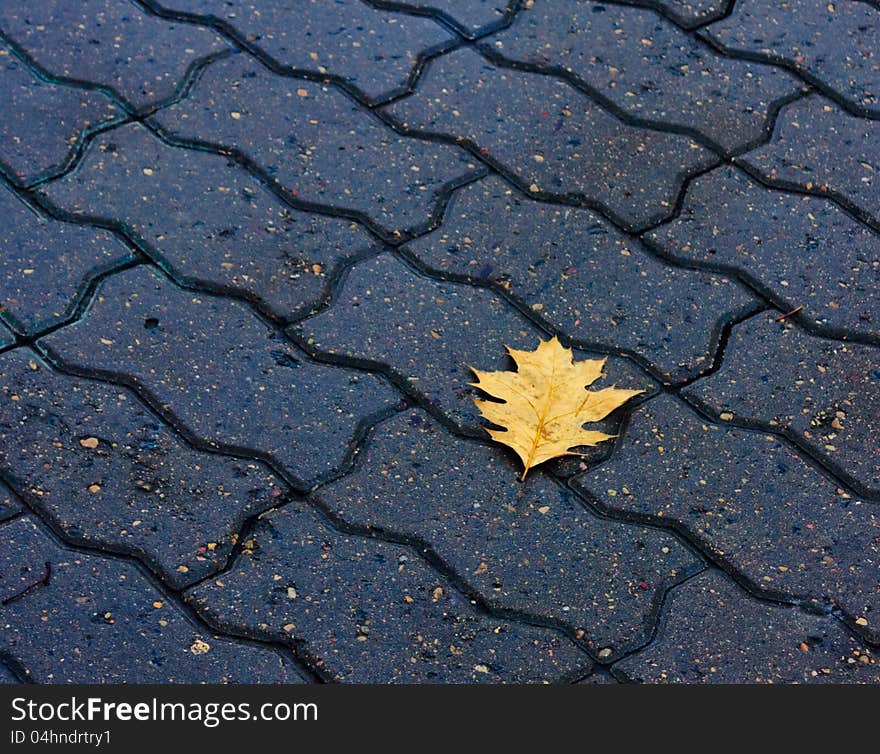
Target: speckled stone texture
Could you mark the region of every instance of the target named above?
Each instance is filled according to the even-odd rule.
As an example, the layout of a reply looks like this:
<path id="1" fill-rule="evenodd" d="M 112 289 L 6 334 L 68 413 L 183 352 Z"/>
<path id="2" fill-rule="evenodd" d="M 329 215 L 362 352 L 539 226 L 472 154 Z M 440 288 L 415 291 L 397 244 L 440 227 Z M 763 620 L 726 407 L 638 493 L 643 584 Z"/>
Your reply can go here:
<path id="1" fill-rule="evenodd" d="M 853 622 L 860 618 L 867 624 L 861 631 L 875 643 L 880 636 L 880 595 L 877 588 L 877 574 L 880 567 L 880 512 L 875 504 L 854 499 L 779 438 L 705 422 L 679 400 L 662 395 L 636 409 L 614 455 L 600 467 L 574 479 L 574 485 L 594 496 L 608 510 L 650 517 L 659 524 L 674 525 L 742 575 L 758 591 L 835 606 L 844 610 Z"/>
<path id="2" fill-rule="evenodd" d="M 389 9 L 398 8 L 418 12 L 433 13 L 455 27 L 458 32 L 469 38 L 474 38 L 498 28 L 506 22 L 517 5 L 517 0 L 373 0 L 372 5 Z"/>
<path id="3" fill-rule="evenodd" d="M 770 126 L 770 109 L 777 100 L 797 94 L 803 83 L 779 68 L 723 57 L 651 10 L 582 0 L 551 0 L 534 4 L 509 30 L 493 36 L 489 46 L 508 59 L 568 71 L 630 116 L 650 122 L 688 129 L 731 153 L 759 140 Z"/>
<path id="4" fill-rule="evenodd" d="M 391 372 L 417 398 L 461 427 L 483 435 L 483 422 L 473 402 L 477 392 L 467 385 L 474 380 L 469 364 L 484 370 L 512 368 L 503 346 L 532 350 L 545 335 L 491 291 L 453 283 L 442 283 L 418 275 L 389 253 L 357 264 L 349 272 L 331 307 L 292 329 L 307 347 L 356 363 L 369 363 Z M 608 359 L 604 376 L 594 387 L 616 384 L 629 389 L 654 390 L 653 382 L 621 358 Z M 574 357 L 581 359 L 598 355 L 579 352 Z"/>
<path id="5" fill-rule="evenodd" d="M 386 108 L 395 118 L 416 131 L 447 134 L 470 142 L 536 194 L 579 198 L 604 208 L 626 226 L 637 227 L 661 220 L 670 213 L 677 192 L 686 175 L 712 164 L 715 157 L 686 136 L 635 128 L 614 117 L 567 82 L 541 75 L 496 67 L 472 49 L 462 49 L 432 61 L 414 94 Z"/>
<path id="6" fill-rule="evenodd" d="M 234 147 L 246 155 L 293 196 L 301 200 L 361 213 L 391 233 L 427 224 L 448 183 L 459 182 L 477 173 L 476 164 L 463 149 L 398 136 L 336 89 L 274 75 L 241 54 L 209 66 L 187 99 L 158 113 L 156 121 L 175 136 Z"/>
<path id="7" fill-rule="evenodd" d="M 728 277 L 675 268 L 657 261 L 640 243 L 625 235 L 593 211 L 549 205 L 525 199 L 498 178 L 488 178 L 464 188 L 454 195 L 440 229 L 405 246 L 423 263 L 439 273 L 455 275 L 484 284 L 490 282 L 501 286 L 539 316 L 580 344 L 626 349 L 644 359 L 666 381 L 689 379 L 710 367 L 722 322 L 757 303 L 747 292 Z"/>
<path id="8" fill-rule="evenodd" d="M 346 258 L 370 248 L 371 238 L 352 221 L 299 212 L 284 204 L 245 170 L 221 155 L 172 147 L 162 142 L 141 125 L 133 124 L 114 130 L 93 143 L 78 170 L 43 187 L 44 194 L 54 203 L 70 213 L 100 216 L 121 224 L 169 264 L 176 274 L 189 283 L 233 291 L 254 299 L 281 319 L 307 310 L 324 297 L 328 275 Z"/>
<path id="9" fill-rule="evenodd" d="M 488 604 L 563 623 L 597 649 L 617 651 L 643 642 L 656 602 L 667 586 L 699 568 L 700 562 L 673 538 L 653 529 L 606 520 L 591 513 L 567 490 L 537 470 L 522 485 L 513 470 L 517 460 L 503 449 L 452 438 L 423 412 L 415 411 L 397 416 L 379 426 L 355 472 L 316 492 L 318 500 L 345 521 L 372 528 L 394 531 L 426 545 L 459 574 Z"/>
<path id="10" fill-rule="evenodd" d="M 876 348 L 810 336 L 786 322 L 776 322 L 772 313 L 758 315 L 733 330 L 722 367 L 718 372 L 687 387 L 684 391 L 720 415 L 755 426 L 788 432 L 828 464 L 852 479 L 853 483 L 877 496 L 880 491 L 880 400 L 880 366 Z"/>
<path id="11" fill-rule="evenodd" d="M 880 122 L 849 115 L 825 98 L 815 95 L 782 109 L 771 142 L 743 156 L 742 161 L 772 184 L 821 195 L 828 194 L 839 198 L 876 227 L 880 227 L 880 212 L 877 208 L 880 197 L 880 180 L 877 176 L 877 166 L 880 162 Z"/>
<path id="12" fill-rule="evenodd" d="M 4 481 L 0 481 L 0 521 L 5 521 L 21 513 L 23 509 L 20 501 Z"/>
<path id="13" fill-rule="evenodd" d="M 677 589 L 671 594 L 666 614 L 658 634 L 651 646 L 615 666 L 620 675 L 629 680 L 645 683 L 873 683 L 880 681 L 876 652 L 846 633 L 839 621 L 832 617 L 807 614 L 795 608 L 750 600 L 728 580 L 714 573 L 706 573 L 697 577 Z"/>
<path id="14" fill-rule="evenodd" d="M 122 117 L 122 111 L 108 98 L 98 92 L 72 88 L 51 84 L 39 78 L 11 53 L 10 49 L 0 44 L 0 101 L 5 102 L 3 116 L 0 120 L 0 167 L 17 182 L 26 183 L 61 169 L 71 158 L 89 130 L 108 125 Z M 42 117 L 47 111 L 56 115 L 51 118 Z"/>
<path id="15" fill-rule="evenodd" d="M 0 355 L 0 389 L 5 399 L 0 406 L 0 471 L 7 475 L 20 495 L 49 516 L 68 538 L 88 545 L 133 554 L 157 569 L 165 581 L 178 589 L 221 568 L 231 552 L 235 537 L 245 518 L 278 503 L 282 493 L 278 480 L 257 462 L 200 452 L 188 447 L 143 406 L 129 390 L 55 373 L 27 352 L 18 350 Z"/>
<path id="16" fill-rule="evenodd" d="M 221 20 L 233 28 L 240 36 L 281 66 L 338 77 L 355 87 L 372 101 L 405 90 L 422 57 L 453 42 L 454 36 L 429 19 L 398 13 L 377 11 L 359 0 L 190 0 L 163 0 L 162 4 L 166 9 Z"/>
<path id="17" fill-rule="evenodd" d="M 102 284 L 98 297 L 85 318 L 69 328 L 58 331 L 42 341 L 58 359 L 88 372 L 112 373 L 137 384 L 204 441 L 270 454 L 299 480 L 313 480 L 333 471 L 346 458 L 359 422 L 398 403 L 396 396 L 376 376 L 315 364 L 241 304 L 183 290 L 142 267 L 114 276 Z"/>
<path id="18" fill-rule="evenodd" d="M 186 78 L 189 67 L 196 61 L 229 49 L 228 45 L 210 29 L 179 23 L 172 23 L 147 14 L 127 0 L 13 0 L 0 3 L 0 30 L 50 75 L 108 88 L 120 96 L 134 109 L 143 110 L 172 99 Z"/>
<path id="19" fill-rule="evenodd" d="M 219 624 L 248 629 L 277 640 L 297 643 L 334 681 L 402 683 L 469 683 L 558 681 L 585 673 L 591 665 L 587 655 L 556 631 L 515 623 L 480 612 L 439 573 L 427 566 L 412 549 L 371 539 L 341 534 L 328 527 L 316 514 L 299 506 L 291 506 L 261 519 L 252 533 L 249 551 L 219 580 L 206 582 L 189 593 L 190 604 Z"/>
<path id="20" fill-rule="evenodd" d="M 0 215 L 4 219 L 0 225 L 0 304 L 9 323 L 24 334 L 33 334 L 64 321 L 72 315 L 84 288 L 98 275 L 134 259 L 132 251 L 107 231 L 49 219 L 24 202 L 15 192 L 0 183 Z"/>
<path id="21" fill-rule="evenodd" d="M 297 683 L 301 680 L 293 666 L 274 650 L 251 644 L 235 643 L 213 635 L 165 597 L 137 568 L 125 561 L 62 548 L 30 517 L 22 517 L 0 527 L 0 587 L 6 603 L 0 606 L 0 618 L 4 626 L 0 647 L 27 669 L 28 680 L 40 683 L 122 683 L 136 680 L 141 683 Z M 46 583 L 35 584 L 45 576 L 48 562 L 51 571 Z M 34 584 L 28 593 L 17 599 L 13 597 Z"/>
<path id="22" fill-rule="evenodd" d="M 690 183 L 679 217 L 647 234 L 646 238 L 668 255 L 684 263 L 698 263 L 731 270 L 744 275 L 779 301 L 785 313 L 802 306 L 797 318 L 821 330 L 880 338 L 880 299 L 875 295 L 880 281 L 880 246 L 873 230 L 852 218 L 831 200 L 769 190 L 736 168 L 722 167 Z"/>
<path id="23" fill-rule="evenodd" d="M 673 20 L 681 27 L 687 29 L 695 28 L 723 15 L 734 0 L 626 0 L 626 4 L 655 9 Z M 538 0 L 545 3 L 547 0 Z"/>
<path id="24" fill-rule="evenodd" d="M 746 53 L 772 61 L 779 61 L 799 71 L 855 108 L 879 115 L 878 98 L 880 94 L 880 51 L 876 45 L 880 30 L 880 13 L 875 3 L 858 1 L 830 2 L 823 0 L 737 0 L 730 16 L 709 26 L 706 31 L 711 38 L 728 50 Z"/>

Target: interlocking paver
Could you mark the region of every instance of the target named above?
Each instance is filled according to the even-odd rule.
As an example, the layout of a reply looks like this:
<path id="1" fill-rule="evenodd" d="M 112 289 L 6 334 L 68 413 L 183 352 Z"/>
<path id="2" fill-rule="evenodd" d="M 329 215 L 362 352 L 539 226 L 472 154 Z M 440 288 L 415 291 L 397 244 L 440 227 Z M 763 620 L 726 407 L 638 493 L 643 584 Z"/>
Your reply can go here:
<path id="1" fill-rule="evenodd" d="M 405 89 L 423 54 L 452 43 L 455 38 L 432 20 L 405 14 L 374 10 L 360 0 L 237 0 L 163 0 L 164 7 L 171 10 L 216 17 L 232 26 L 238 33 L 282 66 L 340 77 L 355 86 L 371 99 L 376 100 Z"/>
<path id="2" fill-rule="evenodd" d="M 880 93 L 880 57 L 877 46 L 877 38 L 880 33 L 880 10 L 870 2 L 853 2 L 831 3 L 824 0 L 737 0 L 730 16 L 709 26 L 706 32 L 726 49 L 760 56 L 769 60 L 783 61 L 820 82 L 857 108 L 879 113 L 878 100 Z"/>
<path id="3" fill-rule="evenodd" d="M 150 108 L 172 98 L 183 81 L 190 65 L 202 58 L 231 48 L 210 29 L 187 24 L 169 22 L 144 13 L 128 0 L 13 0 L 0 3 L 0 29 L 50 75 L 110 87 L 136 109 Z"/>
<path id="4" fill-rule="evenodd" d="M 880 123 L 848 114 L 826 99 L 815 95 L 784 108 L 780 115 L 772 141 L 743 156 L 742 160 L 773 184 L 816 192 L 832 192 L 852 205 L 861 213 L 880 227 L 880 213 L 876 209 L 880 200 L 880 181 L 876 178 L 880 165 Z"/>
<path id="5" fill-rule="evenodd" d="M 623 224 L 635 227 L 659 221 L 671 213 L 674 200 L 685 176 L 714 162 L 713 154 L 693 142 L 689 137 L 629 126 L 610 114 L 564 80 L 538 74 L 497 68 L 471 49 L 463 49 L 438 58 L 429 65 L 414 94 L 385 108 L 410 128 L 468 140 L 535 192 L 582 197 L 616 215 Z"/>
<path id="6" fill-rule="evenodd" d="M 385 2 L 379 1 L 376 5 L 383 7 L 398 7 L 422 12 L 435 11 L 454 24 L 460 32 L 471 38 L 484 34 L 503 23 L 515 3 L 510 0 L 392 0 Z"/>
<path id="7" fill-rule="evenodd" d="M 686 387 L 685 393 L 701 401 L 724 418 L 729 413 L 737 420 L 764 427 L 789 431 L 827 463 L 874 493 L 880 492 L 880 427 L 877 422 L 880 411 L 880 351 L 875 347 L 813 337 L 787 323 L 774 322 L 776 312 L 760 314 L 733 328 L 721 370 Z"/>
<path id="8" fill-rule="evenodd" d="M 291 505 L 260 519 L 250 537 L 246 552 L 220 580 L 204 582 L 189 593 L 191 605 L 218 623 L 293 642 L 305 650 L 337 681 L 386 683 L 423 682 L 447 683 L 530 682 L 561 679 L 590 664 L 586 656 L 557 632 L 482 615 L 438 573 L 434 571 L 409 548 L 372 539 L 347 536 L 330 529 L 313 512 Z"/>
<path id="9" fill-rule="evenodd" d="M 711 366 L 721 319 L 755 303 L 743 288 L 725 276 L 676 269 L 656 260 L 646 250 L 595 213 L 587 210 L 549 205 L 524 199 L 499 178 L 489 178 L 462 189 L 453 196 L 441 228 L 413 242 L 406 247 L 431 268 L 481 281 L 496 281 L 572 339 L 631 351 L 646 357 L 668 380 L 690 377 Z"/>
<path id="10" fill-rule="evenodd" d="M 877 588 L 877 575 L 880 568 L 880 507 L 853 499 L 778 437 L 746 430 L 708 424 L 678 400 L 664 394 L 636 409 L 623 439 L 607 463 L 575 479 L 572 484 L 593 494 L 607 509 L 649 516 L 684 529 L 689 537 L 744 575 L 758 590 L 835 604 L 855 619 L 867 621 L 863 631 L 875 640 L 880 636 L 880 593 Z"/>
<path id="11" fill-rule="evenodd" d="M 630 115 L 658 123 L 690 128 L 729 151 L 740 149 L 761 138 L 769 124 L 773 102 L 796 93 L 803 85 L 792 75 L 776 67 L 722 57 L 650 9 L 601 4 L 585 0 L 554 0 L 536 4 L 518 19 L 516 24 L 490 41 L 505 58 L 568 70 Z"/>
<path id="12" fill-rule="evenodd" d="M 725 166 L 698 178 L 690 184 L 677 219 L 650 232 L 645 236 L 671 255 L 683 261 L 725 266 L 745 273 L 783 303 L 786 312 L 802 305 L 800 316 L 819 327 L 880 337 L 880 301 L 875 294 L 880 281 L 880 247 L 877 234 L 845 213 L 830 200 L 769 190 L 737 169 Z"/>
<path id="13" fill-rule="evenodd" d="M 484 423 L 472 401 L 477 392 L 467 384 L 475 380 L 468 364 L 486 370 L 511 368 L 504 346 L 529 350 L 548 337 L 491 291 L 454 283 L 435 281 L 416 275 L 394 257 L 387 253 L 359 263 L 351 269 L 330 308 L 296 326 L 293 331 L 320 352 L 385 366 L 406 384 L 407 388 L 459 426 L 480 432 Z M 611 357 L 606 364 L 606 375 L 593 387 L 615 385 L 634 389 L 655 389 L 649 379 L 625 360 Z M 596 354 L 575 353 L 578 360 Z"/>
<path id="14" fill-rule="evenodd" d="M 748 597 L 732 583 L 716 573 L 704 573 L 676 589 L 670 596 L 665 619 L 656 640 L 645 649 L 617 663 L 615 667 L 631 680 L 652 683 L 876 683 L 880 680 L 880 670 L 875 653 L 853 637 L 833 617 L 812 615 L 793 608 L 764 603 Z"/>
<path id="15" fill-rule="evenodd" d="M 136 381 L 191 431 L 210 442 L 242 447 L 270 454 L 300 480 L 310 480 L 330 472 L 343 461 L 352 442 L 358 422 L 397 403 L 397 396 L 375 376 L 313 363 L 238 302 L 182 290 L 147 268 L 136 268 L 104 280 L 87 315 L 75 325 L 59 330 L 41 341 L 67 363 L 86 370 L 108 372 Z"/>
<path id="16" fill-rule="evenodd" d="M 17 515 L 23 510 L 19 500 L 4 482 L 0 479 L 0 521 L 4 521 Z"/>
<path id="17" fill-rule="evenodd" d="M 30 680 L 40 683 L 152 683 L 295 683 L 301 680 L 291 665 L 272 649 L 231 642 L 213 635 L 190 621 L 180 608 L 167 600 L 131 563 L 65 549 L 56 544 L 27 516 L 0 526 L 0 588 L 6 600 L 43 577 L 48 562 L 52 569 L 48 581 L 0 608 L 3 630 L 0 646 L 26 668 Z"/>
<path id="18" fill-rule="evenodd" d="M 0 269 L 0 306 L 10 322 L 28 335 L 59 323 L 72 314 L 83 288 L 95 275 L 132 259 L 133 253 L 108 231 L 57 221 L 40 214 L 19 199 L 13 191 L 0 184 Z"/>
<path id="19" fill-rule="evenodd" d="M 115 386 L 56 374 L 26 352 L 15 350 L 0 356 L 0 390 L 4 396 L 0 413 L 0 468 L 34 507 L 47 513 L 69 538 L 93 546 L 134 554 L 156 568 L 166 582 L 178 589 L 220 568 L 228 557 L 243 519 L 277 503 L 282 493 L 278 480 L 258 463 L 193 450 L 187 447 L 128 391 Z"/>
<path id="20" fill-rule="evenodd" d="M 398 136 L 374 117 L 358 109 L 342 92 L 313 83 L 274 75 L 242 54 L 210 65 L 188 98 L 156 115 L 156 121 L 178 137 L 220 144 L 241 150 L 295 196 L 303 200 L 360 212 L 392 232 L 427 223 L 448 182 L 460 181 L 476 173 L 476 166 L 468 153 L 454 147 Z"/>
<path id="21" fill-rule="evenodd" d="M 5 685 L 22 683 L 21 682 L 11 669 L 1 662 L 0 663 L 0 684 Z"/>
<path id="22" fill-rule="evenodd" d="M 323 297 L 328 275 L 341 260 L 370 246 L 370 237 L 350 221 L 294 211 L 279 200 L 246 170 L 218 154 L 168 146 L 138 123 L 116 129 L 93 144 L 77 171 L 44 186 L 43 191 L 54 203 L 75 214 L 100 215 L 120 223 L 164 258 L 179 276 L 189 282 L 242 292 L 258 300 L 277 317 L 287 317 L 318 302 Z"/>
<path id="23" fill-rule="evenodd" d="M 355 471 L 316 493 L 321 502 L 344 520 L 363 526 L 395 531 L 426 543 L 490 604 L 560 622 L 599 647 L 619 651 L 644 638 L 657 599 L 669 583 L 700 566 L 694 556 L 670 536 L 653 529 L 606 520 L 587 512 L 572 494 L 539 472 L 533 472 L 523 485 L 509 455 L 498 448 L 451 437 L 422 411 L 411 411 L 383 423 L 372 438 Z"/>
<path id="24" fill-rule="evenodd" d="M 51 84 L 37 77 L 5 47 L 0 46 L 0 100 L 4 103 L 3 116 L 0 120 L 0 163 L 13 179 L 26 183 L 52 171 L 61 169 L 70 159 L 75 149 L 89 129 L 109 124 L 124 117 L 122 111 L 108 98 L 97 92 Z M 44 117 L 51 112 L 52 117 Z"/>
<path id="25" fill-rule="evenodd" d="M 278 682 L 311 679 L 364 682 L 877 682 L 880 555 L 880 307 L 880 213 L 878 207 L 877 0 L 820 4 L 814 0 L 575 0 L 12 0 L 0 3 L 0 518 L 0 682 Z M 608 357 L 596 389 L 611 385 L 645 391 L 595 427 L 620 436 L 521 476 L 518 458 L 486 435 L 470 368 L 514 369 L 504 345 L 528 350 L 555 334 L 579 359 Z"/>

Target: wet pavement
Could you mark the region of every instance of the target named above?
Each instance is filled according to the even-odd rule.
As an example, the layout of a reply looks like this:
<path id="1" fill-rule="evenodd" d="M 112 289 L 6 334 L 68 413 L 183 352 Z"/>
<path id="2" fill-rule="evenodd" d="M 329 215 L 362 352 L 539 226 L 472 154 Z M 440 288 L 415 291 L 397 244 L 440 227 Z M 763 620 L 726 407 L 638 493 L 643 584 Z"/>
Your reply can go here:
<path id="1" fill-rule="evenodd" d="M 867 0 L 613 0 L 81 0 L 11 0 L 0 4 L 0 668 L 0 682 L 377 683 L 880 683 L 880 127 L 880 8 Z M 581 358 L 608 358 L 600 383 L 645 391 L 601 423 L 614 441 L 534 469 L 522 484 L 514 455 L 484 434 L 468 367 L 510 369 L 504 346 L 529 349 L 555 334 Z"/>

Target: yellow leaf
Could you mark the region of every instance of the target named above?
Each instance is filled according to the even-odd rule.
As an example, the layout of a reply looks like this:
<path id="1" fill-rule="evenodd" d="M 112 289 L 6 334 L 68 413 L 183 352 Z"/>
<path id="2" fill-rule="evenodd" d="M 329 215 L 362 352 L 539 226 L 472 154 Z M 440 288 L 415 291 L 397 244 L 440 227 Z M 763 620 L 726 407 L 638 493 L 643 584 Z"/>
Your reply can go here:
<path id="1" fill-rule="evenodd" d="M 553 458 L 569 455 L 581 455 L 570 450 L 578 446 L 591 446 L 614 437 L 603 432 L 583 429 L 584 424 L 601 420 L 642 390 L 617 389 L 613 386 L 591 392 L 586 388 L 601 377 L 605 359 L 574 361 L 571 349 L 564 348 L 555 337 L 548 341 L 541 341 L 533 352 L 506 348 L 518 370 L 485 372 L 471 367 L 478 381 L 470 384 L 502 402 L 474 399 L 483 417 L 504 430 L 486 429 L 493 439 L 512 448 L 519 456 L 524 466 L 522 481 L 531 468 Z"/>

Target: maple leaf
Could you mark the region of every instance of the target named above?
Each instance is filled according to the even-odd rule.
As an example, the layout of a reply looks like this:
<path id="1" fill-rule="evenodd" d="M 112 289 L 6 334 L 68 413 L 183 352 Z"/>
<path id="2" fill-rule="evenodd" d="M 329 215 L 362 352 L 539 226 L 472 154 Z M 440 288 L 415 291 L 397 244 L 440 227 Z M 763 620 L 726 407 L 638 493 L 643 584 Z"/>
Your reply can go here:
<path id="1" fill-rule="evenodd" d="M 645 391 L 611 387 L 591 391 L 586 389 L 601 376 L 606 359 L 575 361 L 571 349 L 564 348 L 555 337 L 548 341 L 541 341 L 533 352 L 505 347 L 517 366 L 517 371 L 482 371 L 470 366 L 478 381 L 470 384 L 502 402 L 473 399 L 483 418 L 504 429 L 485 429 L 493 439 L 512 448 L 525 465 L 521 480 L 525 479 L 529 469 L 553 458 L 570 455 L 583 455 L 570 449 L 579 446 L 593 446 L 615 436 L 599 431 L 583 429 L 584 424 L 602 420 L 632 397 Z"/>

